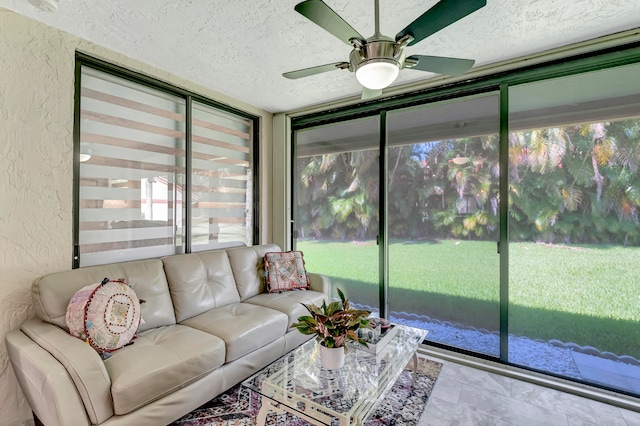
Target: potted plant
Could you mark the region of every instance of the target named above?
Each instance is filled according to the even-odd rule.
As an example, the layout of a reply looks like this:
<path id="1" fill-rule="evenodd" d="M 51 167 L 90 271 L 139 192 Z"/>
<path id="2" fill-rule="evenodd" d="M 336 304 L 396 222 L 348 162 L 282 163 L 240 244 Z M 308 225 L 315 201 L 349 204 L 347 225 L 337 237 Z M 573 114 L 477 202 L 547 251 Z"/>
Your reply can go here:
<path id="1" fill-rule="evenodd" d="M 314 304 L 303 304 L 310 314 L 299 317 L 297 323 L 292 324 L 290 328 L 295 328 L 303 334 L 308 335 L 316 334 L 316 339 L 320 345 L 321 360 L 323 367 L 330 369 L 340 368 L 344 363 L 344 358 L 347 348 L 345 343 L 349 340 L 357 342 L 367 346 L 366 342 L 358 337 L 357 330 L 361 328 L 371 328 L 368 317 L 371 313 L 366 310 L 351 309 L 348 301 L 341 290 L 337 289 L 340 301 L 335 301 L 328 304 L 324 301 L 320 307 Z"/>

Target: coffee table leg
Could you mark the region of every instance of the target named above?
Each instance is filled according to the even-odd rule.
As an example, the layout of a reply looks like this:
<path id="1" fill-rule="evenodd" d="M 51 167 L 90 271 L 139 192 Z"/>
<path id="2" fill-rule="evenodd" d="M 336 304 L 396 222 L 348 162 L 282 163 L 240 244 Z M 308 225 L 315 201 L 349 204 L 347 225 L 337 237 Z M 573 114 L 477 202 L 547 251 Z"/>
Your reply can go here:
<path id="1" fill-rule="evenodd" d="M 267 415 L 270 410 L 272 410 L 279 414 L 283 412 L 283 411 L 279 404 L 275 403 L 270 399 L 263 396 L 261 399 L 261 406 L 256 419 L 256 426 L 265 426 L 266 420 Z"/>
<path id="2" fill-rule="evenodd" d="M 260 409 L 256 418 L 256 426 L 265 426 L 266 422 L 266 418 L 269 411 L 273 411 L 277 414 L 289 413 L 295 416 L 303 419 L 312 424 L 319 426 L 324 426 L 326 423 L 316 419 L 300 411 L 290 408 L 285 405 L 272 400 L 262 395 Z M 340 424 L 342 426 L 347 426 L 350 424 L 341 419 Z"/>
<path id="3" fill-rule="evenodd" d="M 264 396 L 261 400 L 261 406 L 256 419 L 256 426 L 265 426 L 266 418 L 269 410 L 268 403 L 265 399 Z"/>

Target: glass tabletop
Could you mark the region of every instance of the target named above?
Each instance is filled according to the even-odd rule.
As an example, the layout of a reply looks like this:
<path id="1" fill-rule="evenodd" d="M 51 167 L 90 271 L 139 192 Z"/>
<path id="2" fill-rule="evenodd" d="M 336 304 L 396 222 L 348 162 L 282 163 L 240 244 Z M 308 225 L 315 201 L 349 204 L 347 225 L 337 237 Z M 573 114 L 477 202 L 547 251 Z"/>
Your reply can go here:
<path id="1" fill-rule="evenodd" d="M 310 418 L 321 424 L 330 424 L 336 420 L 341 424 L 358 424 L 363 422 L 370 409 L 386 392 L 395 381 L 410 360 L 415 357 L 418 346 L 425 338 L 427 331 L 406 326 L 394 324 L 394 336 L 377 349 L 377 353 L 352 347 L 348 348 L 343 368 L 335 370 L 322 369 L 318 343 L 313 339 L 280 358 L 243 382 L 244 386 L 279 404 L 284 404 L 287 411 L 293 410 L 306 418 Z"/>

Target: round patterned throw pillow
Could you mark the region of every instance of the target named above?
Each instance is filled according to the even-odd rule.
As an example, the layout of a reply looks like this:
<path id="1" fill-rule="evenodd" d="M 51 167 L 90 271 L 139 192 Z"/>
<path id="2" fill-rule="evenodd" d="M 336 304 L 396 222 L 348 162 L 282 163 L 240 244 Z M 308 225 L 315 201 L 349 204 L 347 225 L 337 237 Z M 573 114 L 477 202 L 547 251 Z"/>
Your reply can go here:
<path id="1" fill-rule="evenodd" d="M 130 342 L 135 336 L 141 321 L 140 302 L 135 292 L 123 279 L 111 280 L 105 278 L 102 282 L 83 287 L 72 298 L 67 308 L 66 317 L 66 322 L 71 334 L 87 342 L 99 352 L 111 352 L 121 348 Z"/>

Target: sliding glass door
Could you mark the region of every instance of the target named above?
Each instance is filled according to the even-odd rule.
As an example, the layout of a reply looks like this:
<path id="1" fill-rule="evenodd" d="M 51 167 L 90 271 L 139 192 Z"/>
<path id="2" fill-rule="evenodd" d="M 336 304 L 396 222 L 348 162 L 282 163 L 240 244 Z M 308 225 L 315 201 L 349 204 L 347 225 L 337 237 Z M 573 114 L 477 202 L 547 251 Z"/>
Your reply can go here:
<path id="1" fill-rule="evenodd" d="M 388 116 L 387 186 L 388 196 L 388 214 L 389 316 L 392 321 L 411 325 L 430 330 L 426 340 L 498 357 L 500 321 L 499 305 L 500 283 L 497 243 L 499 239 L 499 160 L 498 156 L 499 96 L 492 94 L 391 112 Z"/>
<path id="2" fill-rule="evenodd" d="M 639 289 L 640 229 L 640 64 L 615 68 L 517 86 L 510 89 L 509 182 L 510 204 L 509 321 L 510 341 L 509 362 L 634 394 L 640 393 Z"/>
<path id="3" fill-rule="evenodd" d="M 296 243 L 308 255 L 311 270 L 329 275 L 336 287 L 347 288 L 354 302 L 373 306 L 393 321 L 428 329 L 427 341 L 435 345 L 634 396 L 640 395 L 640 298 L 640 63 L 608 67 L 582 63 L 583 68 L 568 76 L 565 64 L 556 64 L 543 72 L 517 74 L 465 96 L 446 91 L 447 100 L 410 98 L 410 105 L 397 98 L 385 100 L 370 112 L 378 117 L 324 124 L 338 119 L 335 110 L 317 126 L 296 129 Z M 353 114 L 367 110 L 362 104 Z"/>
<path id="4" fill-rule="evenodd" d="M 379 314 L 379 249 L 377 243 L 379 228 L 379 121 L 377 117 L 348 121 L 297 132 L 295 138 L 296 166 L 294 222 L 294 243 L 297 250 L 303 251 L 307 270 L 321 272 L 330 277 L 334 290 L 339 287 L 351 301 Z"/>

